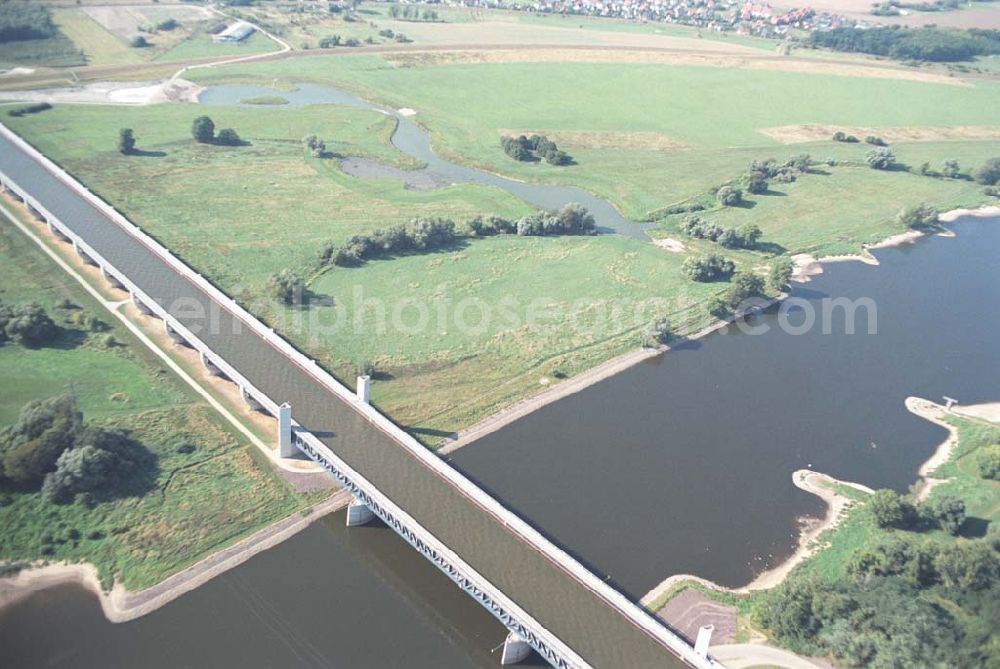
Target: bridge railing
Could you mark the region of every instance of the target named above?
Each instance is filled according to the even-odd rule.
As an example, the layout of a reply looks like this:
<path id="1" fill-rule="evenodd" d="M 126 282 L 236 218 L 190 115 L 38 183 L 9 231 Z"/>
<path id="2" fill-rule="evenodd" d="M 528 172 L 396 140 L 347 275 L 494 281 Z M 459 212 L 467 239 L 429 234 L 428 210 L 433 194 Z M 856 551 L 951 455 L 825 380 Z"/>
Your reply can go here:
<path id="1" fill-rule="evenodd" d="M 658 641 L 677 656 L 698 669 L 719 669 L 723 666 L 711 658 L 702 658 L 680 637 L 545 537 L 537 530 L 436 455 L 369 404 L 360 401 L 353 392 L 320 367 L 318 363 L 301 352 L 251 314 L 241 305 L 174 255 L 166 248 L 7 127 L 0 122 L 0 133 L 47 169 L 52 174 L 160 258 L 179 275 L 189 280 L 256 334 L 284 355 L 384 433 L 513 533 L 618 611 L 646 634 Z M 60 224 L 60 230 L 75 242 L 126 286 L 192 345 L 205 351 L 225 374 L 248 390 L 272 415 L 277 415 L 278 403 L 261 392 L 123 274 L 113 267 L 67 226 Z M 17 186 L 30 205 L 48 218 L 59 220 L 26 191 Z M 335 458 L 339 466 L 347 466 L 316 438 L 315 442 L 323 449 L 316 452 Z M 389 506 L 395 506 L 386 498 Z"/>

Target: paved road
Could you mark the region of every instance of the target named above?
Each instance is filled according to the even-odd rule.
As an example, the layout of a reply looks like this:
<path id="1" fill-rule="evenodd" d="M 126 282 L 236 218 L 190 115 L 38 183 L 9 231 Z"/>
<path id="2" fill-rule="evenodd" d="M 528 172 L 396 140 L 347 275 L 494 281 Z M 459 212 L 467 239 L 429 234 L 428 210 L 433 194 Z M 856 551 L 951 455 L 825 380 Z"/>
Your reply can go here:
<path id="1" fill-rule="evenodd" d="M 640 628 L 551 559 L 519 539 L 496 518 L 398 444 L 262 338 L 240 324 L 230 312 L 213 302 L 207 293 L 177 273 L 147 247 L 115 223 L 9 140 L 0 136 L 0 169 L 20 184 L 116 268 L 125 274 L 275 402 L 290 402 L 297 420 L 383 493 L 594 667 L 613 669 L 676 668 L 686 666 L 658 640 Z"/>
<path id="2" fill-rule="evenodd" d="M 772 666 L 787 669 L 822 669 L 820 666 L 789 651 L 759 644 L 729 644 L 729 645 L 712 646 L 712 653 L 719 659 L 725 662 L 729 669 L 746 669 L 759 666 Z"/>

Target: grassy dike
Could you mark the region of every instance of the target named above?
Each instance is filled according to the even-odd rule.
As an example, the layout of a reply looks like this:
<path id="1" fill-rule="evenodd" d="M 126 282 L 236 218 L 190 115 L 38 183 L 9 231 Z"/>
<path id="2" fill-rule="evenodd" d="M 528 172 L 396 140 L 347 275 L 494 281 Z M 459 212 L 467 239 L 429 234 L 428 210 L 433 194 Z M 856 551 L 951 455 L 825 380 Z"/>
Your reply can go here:
<path id="1" fill-rule="evenodd" d="M 4 491 L 0 511 L 0 559 L 10 564 L 26 564 L 37 560 L 93 563 L 105 588 L 116 578 L 129 590 L 145 589 L 203 557 L 306 505 L 247 442 L 221 421 L 205 401 L 160 366 L 159 361 L 7 219 L 1 219 L 0 234 L 0 300 L 6 303 L 39 302 L 64 330 L 56 344 L 32 350 L 10 342 L 0 348 L 0 377 L 12 381 L 0 386 L 0 424 L 12 423 L 24 402 L 72 391 L 89 423 L 127 429 L 157 457 L 151 471 L 140 473 L 153 481 L 147 493 L 96 503 L 91 509 L 81 504 L 54 505 L 37 493 Z M 93 314 L 108 328 L 96 333 L 77 325 L 78 314 Z M 193 453 L 178 452 L 178 444 L 195 444 Z"/>

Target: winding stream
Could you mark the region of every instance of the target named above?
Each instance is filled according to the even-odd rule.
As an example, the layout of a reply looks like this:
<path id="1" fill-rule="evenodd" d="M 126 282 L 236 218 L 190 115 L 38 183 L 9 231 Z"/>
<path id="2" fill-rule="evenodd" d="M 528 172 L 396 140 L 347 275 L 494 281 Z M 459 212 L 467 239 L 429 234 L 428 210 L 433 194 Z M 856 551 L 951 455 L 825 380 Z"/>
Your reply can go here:
<path id="1" fill-rule="evenodd" d="M 647 240 L 644 225 L 626 218 L 610 203 L 585 190 L 573 187 L 528 183 L 507 178 L 485 171 L 453 163 L 434 155 L 427 132 L 409 116 L 394 110 L 368 102 L 346 91 L 329 86 L 312 84 L 301 84 L 293 91 L 284 91 L 257 85 L 226 84 L 207 87 L 198 98 L 199 103 L 208 106 L 260 106 L 243 104 L 241 100 L 259 96 L 280 96 L 289 102 L 282 107 L 291 108 L 312 104 L 338 104 L 374 110 L 397 119 L 397 127 L 391 138 L 392 144 L 402 152 L 426 164 L 426 168 L 414 171 L 431 173 L 428 179 L 446 184 L 476 184 L 497 187 L 537 207 L 552 210 L 573 202 L 582 204 L 593 214 L 600 229 Z M 381 173 L 370 168 L 378 161 L 368 161 L 368 172 L 352 171 L 361 178 L 400 178 L 393 167 L 386 165 Z"/>

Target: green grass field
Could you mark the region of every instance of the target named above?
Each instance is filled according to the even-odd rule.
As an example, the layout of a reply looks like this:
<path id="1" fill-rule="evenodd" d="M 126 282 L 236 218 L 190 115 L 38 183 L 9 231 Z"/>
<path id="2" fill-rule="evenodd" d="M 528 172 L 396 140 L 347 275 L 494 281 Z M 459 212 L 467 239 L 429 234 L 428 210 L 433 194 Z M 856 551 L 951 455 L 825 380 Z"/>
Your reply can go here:
<path id="1" fill-rule="evenodd" d="M 0 386 L 0 426 L 12 423 L 24 403 L 72 391 L 88 423 L 127 429 L 157 456 L 150 489 L 145 494 L 98 502 L 92 509 L 80 504 L 56 505 L 45 501 L 39 493 L 5 492 L 0 510 L 0 560 L 18 563 L 40 559 L 95 563 L 107 587 L 115 575 L 130 589 L 145 588 L 212 552 L 305 505 L 242 438 L 236 436 L 198 396 L 160 366 L 160 362 L 95 302 L 88 294 L 4 218 L 0 225 L 0 301 L 11 305 L 32 300 L 41 304 L 65 330 L 55 345 L 31 350 L 10 342 L 0 348 L 0 377 L 9 381 Z M 108 331 L 93 334 L 74 325 L 74 313 L 92 313 L 108 323 Z M 174 447 L 183 441 L 197 445 L 193 453 L 180 453 Z M 110 333 L 119 344 L 108 348 L 104 338 Z M 68 309 L 60 306 L 65 299 L 76 306 Z"/>
<path id="2" fill-rule="evenodd" d="M 11 125 L 184 258 L 248 304 L 349 382 L 358 361 L 373 359 L 384 373 L 375 386 L 375 400 L 403 423 L 429 434 L 455 431 L 559 378 L 572 375 L 636 346 L 640 327 L 615 327 L 597 334 L 569 335 L 559 318 L 529 330 L 506 327 L 393 336 L 325 328 L 334 308 L 314 303 L 306 320 L 259 301 L 269 276 L 288 267 L 313 278 L 310 290 L 350 308 L 355 284 L 381 299 L 412 298 L 429 304 L 465 283 L 472 287 L 466 296 L 491 301 L 510 296 L 524 304 L 541 293 L 594 310 L 610 297 L 585 278 L 615 266 L 640 267 L 631 281 L 597 283 L 625 300 L 656 296 L 674 299 L 675 329 L 688 333 L 707 322 L 701 308 L 686 306 L 721 288 L 690 283 L 678 270 L 684 258 L 636 241 L 613 238 L 546 240 L 513 239 L 477 241 L 450 252 L 369 263 L 366 267 L 314 276 L 317 251 L 325 243 L 422 216 L 448 216 L 460 223 L 477 214 L 522 215 L 530 207 L 498 189 L 467 185 L 426 192 L 407 190 L 396 180 L 361 180 L 342 173 L 336 160 L 311 158 L 300 145 L 304 134 L 317 134 L 335 154 L 373 157 L 404 168 L 416 165 L 388 143 L 394 121 L 374 112 L 331 106 L 268 108 L 210 108 L 175 104 L 138 108 L 62 106 L 44 113 L 9 120 Z M 786 159 L 801 152 L 836 161 L 790 184 L 773 184 L 769 194 L 749 197 L 745 207 L 711 209 L 703 215 L 726 226 L 756 223 L 773 252 L 847 253 L 899 231 L 896 214 L 903 206 L 929 200 L 943 209 L 980 204 L 988 199 L 972 181 L 929 178 L 903 170 L 881 172 L 862 166 L 869 147 L 824 141 L 782 145 L 762 129 L 809 123 L 878 128 L 991 125 L 1000 87 L 981 81 L 972 86 L 781 71 L 665 65 L 570 62 L 437 65 L 342 52 L 338 55 L 238 64 L 188 72 L 197 83 L 254 82 L 288 89 L 298 82 L 334 83 L 395 107 L 415 107 L 439 154 L 516 178 L 581 186 L 608 198 L 631 218 L 661 217 L 657 212 L 677 203 L 711 200 L 713 188 L 740 177 L 752 159 Z M 893 146 L 900 163 L 912 166 L 957 158 L 967 172 L 1000 151 L 1000 140 L 902 142 Z M 578 162 L 568 167 L 518 163 L 501 152 L 499 134 L 516 130 L 549 132 Z M 239 148 L 195 145 L 188 135 L 192 118 L 209 113 L 220 127 L 233 127 L 252 145 Z M 122 156 L 115 151 L 118 127 L 132 127 L 146 155 Z M 653 236 L 679 236 L 680 215 L 662 219 Z M 766 267 L 767 255 L 729 252 L 746 267 Z M 691 254 L 719 250 L 716 246 L 684 238 Z"/>
<path id="3" fill-rule="evenodd" d="M 307 80 L 344 86 L 395 107 L 412 107 L 418 111 L 417 120 L 429 129 L 436 150 L 442 155 L 514 177 L 535 181 L 578 185 L 610 199 L 629 217 L 642 219 L 657 210 L 699 194 L 739 176 L 752 159 L 780 159 L 806 151 L 815 158 L 860 161 L 871 147 L 828 142 L 783 145 L 760 132 L 764 129 L 806 123 L 874 127 L 994 126 L 993 108 L 1000 100 L 1000 85 L 980 81 L 974 86 L 803 73 L 685 66 L 591 63 L 482 63 L 399 67 L 381 57 L 368 55 L 238 65 L 191 73 L 201 83 L 232 80 Z M 924 199 L 945 206 L 981 202 L 985 198 L 965 183 L 917 181 L 907 174 L 839 170 L 812 190 L 838 193 L 836 217 L 850 217 L 856 234 L 844 240 L 855 244 L 883 233 L 895 212 L 909 201 Z M 565 167 L 519 163 L 504 155 L 498 141 L 503 131 L 576 132 L 561 145 L 579 164 Z M 901 142 L 893 147 L 900 162 L 915 166 L 927 160 L 937 168 L 945 158 L 958 158 L 969 170 L 1000 151 L 1000 141 Z M 839 220 L 824 221 L 834 210 L 826 199 L 806 192 L 791 208 L 765 208 L 742 215 L 763 227 L 777 215 L 801 215 L 821 227 L 843 228 Z M 773 240 L 793 250 L 814 250 L 850 231 L 837 229 L 828 239 L 804 239 L 795 234 Z M 644 148 L 643 142 L 652 135 L 682 146 L 674 149 Z"/>
<path id="4" fill-rule="evenodd" d="M 669 316 L 677 332 L 691 333 L 708 322 L 702 303 L 726 284 L 696 284 L 685 279 L 679 268 L 684 257 L 626 237 L 604 235 L 586 238 L 540 238 L 498 237 L 471 241 L 456 250 L 370 262 L 362 268 L 334 268 L 309 285 L 321 305 L 281 310 L 272 316 L 279 329 L 319 356 L 319 360 L 348 380 L 353 380 L 358 361 L 371 360 L 388 378 L 377 374 L 372 399 L 420 436 L 455 431 L 533 391 L 639 346 L 641 331 L 657 318 Z"/>
<path id="5" fill-rule="evenodd" d="M 28 122 L 12 118 L 10 125 L 124 211 L 137 223 L 235 293 L 254 297 L 271 274 L 287 266 L 306 271 L 314 265 L 321 245 L 423 215 L 442 215 L 464 220 L 484 211 L 515 215 L 530 211 L 522 202 L 496 189 L 467 185 L 431 192 L 410 191 L 393 181 L 366 181 L 342 173 L 333 161 L 308 158 L 300 139 L 314 133 L 326 141 L 328 152 L 374 157 L 404 167 L 414 163 L 387 143 L 395 121 L 371 111 L 323 106 L 294 109 L 258 107 L 205 109 L 192 105 L 164 105 L 142 108 L 60 106 Z M 218 127 L 233 127 L 252 145 L 238 148 L 196 145 L 190 138 L 190 122 L 199 114 L 210 113 Z M 133 127 L 140 149 L 164 155 L 122 157 L 115 149 L 118 127 Z"/>

